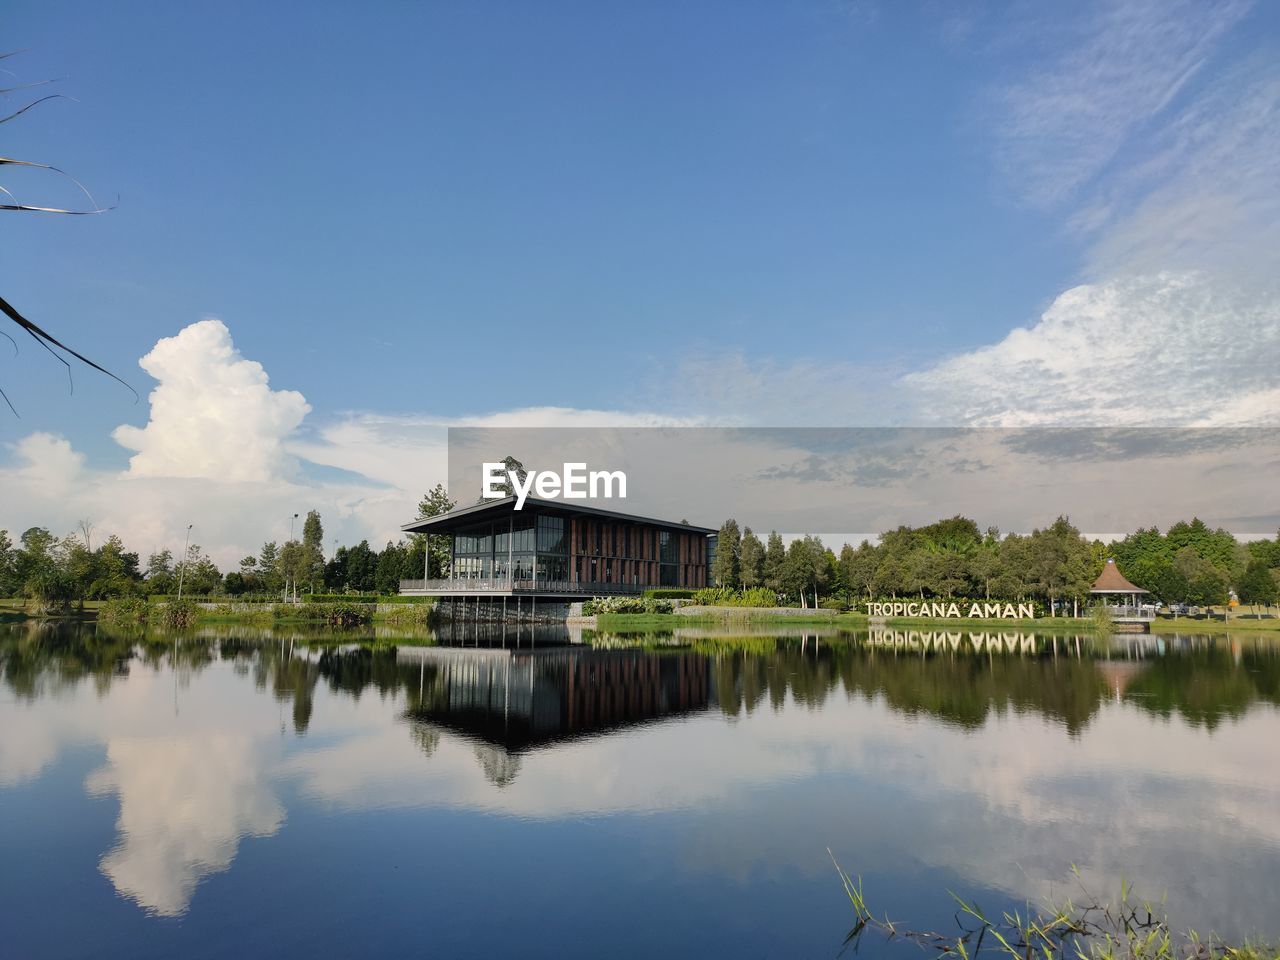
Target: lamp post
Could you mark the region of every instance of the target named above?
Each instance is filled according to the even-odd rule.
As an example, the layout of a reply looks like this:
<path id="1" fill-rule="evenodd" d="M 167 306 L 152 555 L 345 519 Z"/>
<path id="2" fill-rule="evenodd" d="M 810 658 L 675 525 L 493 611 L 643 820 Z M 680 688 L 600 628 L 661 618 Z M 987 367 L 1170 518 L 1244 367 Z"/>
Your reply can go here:
<path id="1" fill-rule="evenodd" d="M 289 595 L 290 579 L 288 570 L 285 571 L 283 599 L 287 602 Z M 299 515 L 295 511 L 290 518 L 290 530 L 289 543 L 292 543 L 294 538 L 294 524 Z"/>
<path id="2" fill-rule="evenodd" d="M 183 588 L 190 534 L 193 524 L 188 524 L 186 531 L 186 535 L 180 568 L 180 576 L 177 600 L 181 602 Z"/>

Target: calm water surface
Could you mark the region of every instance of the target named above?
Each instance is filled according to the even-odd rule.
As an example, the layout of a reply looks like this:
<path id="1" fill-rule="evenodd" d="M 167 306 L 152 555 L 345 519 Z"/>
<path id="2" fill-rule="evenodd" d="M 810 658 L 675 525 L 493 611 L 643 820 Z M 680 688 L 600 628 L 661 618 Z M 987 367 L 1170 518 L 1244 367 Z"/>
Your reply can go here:
<path id="1" fill-rule="evenodd" d="M 308 957 L 387 953 L 460 957 L 835 957 L 852 918 L 826 848 L 863 881 L 875 910 L 952 930 L 952 889 L 992 910 L 1055 892 L 1073 894 L 1072 863 L 1093 891 L 1113 894 L 1122 875 L 1154 897 L 1165 895 L 1181 926 L 1280 935 L 1280 650 L 1270 641 L 1231 637 L 1121 638 L 1104 645 L 1020 634 L 812 633 L 727 638 L 706 630 L 642 637 L 572 636 L 557 628 L 435 638 L 311 635 L 224 628 L 183 636 L 116 636 L 92 626 L 0 625 L 0 955 L 7 957 Z"/>

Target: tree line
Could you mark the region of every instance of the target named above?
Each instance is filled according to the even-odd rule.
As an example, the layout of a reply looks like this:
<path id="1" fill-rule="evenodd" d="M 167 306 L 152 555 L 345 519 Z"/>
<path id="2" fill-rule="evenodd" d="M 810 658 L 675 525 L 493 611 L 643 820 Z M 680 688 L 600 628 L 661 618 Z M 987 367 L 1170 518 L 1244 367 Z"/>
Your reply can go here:
<path id="1" fill-rule="evenodd" d="M 1199 519 L 1176 523 L 1166 531 L 1142 528 L 1111 544 L 1085 537 L 1064 517 L 1029 534 L 1001 534 L 994 528 L 981 529 L 973 519 L 957 516 L 920 527 L 901 526 L 855 546 L 845 543 L 837 554 L 812 534 L 786 543 L 775 530 L 764 539 L 730 519 L 721 526 L 711 573 L 716 584 L 731 589 L 767 588 L 787 600 L 807 605 L 827 601 L 847 605 L 874 598 L 1038 600 L 1046 604 L 1083 602 L 1108 557 L 1115 560 L 1122 574 L 1163 603 L 1209 605 L 1225 603 L 1233 592 L 1243 604 L 1271 604 L 1280 599 L 1280 537 L 1242 543 L 1226 530 L 1210 528 Z M 339 546 L 326 559 L 322 518 L 314 509 L 306 515 L 300 539 L 265 542 L 257 554 L 244 557 L 234 569 L 223 573 L 196 542 L 180 558 L 167 548 L 151 553 L 144 562 L 115 535 L 99 537 L 91 521 L 82 521 L 75 532 L 60 538 L 41 526 L 28 529 L 14 542 L 7 531 L 0 530 L 0 597 L 26 597 L 50 607 L 130 595 L 172 595 L 209 596 L 262 595 L 292 597 L 308 593 L 397 593 L 400 580 L 447 576 L 450 555 L 448 536 L 411 535 L 377 549 L 364 540 L 353 546 Z M 419 503 L 418 517 L 438 516 L 455 505 L 439 483 Z"/>
<path id="2" fill-rule="evenodd" d="M 229 596 L 260 595 L 295 598 L 301 594 L 357 592 L 395 594 L 402 579 L 422 578 L 430 550 L 432 576 L 442 576 L 450 560 L 447 537 L 414 535 L 375 549 L 365 540 L 351 547 L 339 546 L 327 559 L 323 547 L 324 530 L 320 514 L 313 509 L 306 514 L 300 539 L 265 542 L 257 554 L 246 555 L 233 570 L 222 572 L 198 543 L 190 543 L 183 558 L 167 548 L 150 553 L 143 564 L 138 552 L 128 550 L 119 536 L 98 537 L 92 521 L 82 520 L 75 532 L 59 538 L 44 527 L 29 527 L 15 542 L 8 531 L 0 529 L 0 597 L 23 597 L 45 608 L 67 607 L 80 602 L 128 596 L 172 596 L 181 591 L 184 596 Z M 435 516 L 455 505 L 439 483 L 420 501 L 418 517 Z"/>
<path id="3" fill-rule="evenodd" d="M 1215 605 L 1228 602 L 1233 592 L 1244 604 L 1272 604 L 1280 597 L 1280 537 L 1241 543 L 1228 531 L 1210 528 L 1200 519 L 1175 523 L 1163 534 L 1156 528 L 1142 529 L 1111 543 L 1085 537 L 1065 516 L 1029 534 L 1001 534 L 994 526 L 983 530 L 970 518 L 957 516 L 919 527 L 902 526 L 881 534 L 877 543 L 844 544 L 837 555 L 816 536 L 797 537 L 787 546 L 775 530 L 763 541 L 749 527 L 740 530 L 736 520 L 727 520 L 719 530 L 711 574 L 717 585 L 731 589 L 766 588 L 806 606 L 825 597 L 848 604 L 875 598 L 1038 600 L 1048 605 L 1082 603 L 1109 558 L 1129 580 L 1165 604 Z"/>

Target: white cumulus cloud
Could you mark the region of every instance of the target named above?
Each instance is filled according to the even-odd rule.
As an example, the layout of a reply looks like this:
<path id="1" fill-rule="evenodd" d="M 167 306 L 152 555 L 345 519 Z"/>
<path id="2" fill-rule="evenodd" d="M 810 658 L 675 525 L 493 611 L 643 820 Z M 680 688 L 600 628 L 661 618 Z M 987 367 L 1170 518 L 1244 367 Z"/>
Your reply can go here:
<path id="1" fill-rule="evenodd" d="M 271 390 L 263 365 L 240 356 L 223 321 L 208 319 L 187 326 L 177 336 L 161 339 L 139 364 L 159 382 L 150 395 L 150 419 L 142 429 L 122 424 L 112 435 L 121 445 L 138 452 L 130 460 L 130 476 L 208 478 L 236 481 L 267 481 L 291 474 L 292 462 L 283 444 L 311 409 L 300 392 Z"/>

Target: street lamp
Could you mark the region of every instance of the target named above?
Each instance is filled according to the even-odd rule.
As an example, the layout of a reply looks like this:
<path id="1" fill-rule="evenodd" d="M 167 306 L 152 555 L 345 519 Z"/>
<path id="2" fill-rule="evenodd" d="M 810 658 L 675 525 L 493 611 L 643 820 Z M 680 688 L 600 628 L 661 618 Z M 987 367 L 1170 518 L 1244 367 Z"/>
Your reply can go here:
<path id="1" fill-rule="evenodd" d="M 181 602 L 187 556 L 189 545 L 190 534 L 193 524 L 188 524 L 186 531 L 186 535 L 180 568 L 180 577 L 177 600 Z"/>
<path id="2" fill-rule="evenodd" d="M 289 571 L 285 570 L 283 600 L 287 602 L 289 594 L 290 582 Z M 289 542 L 292 543 L 294 538 L 294 524 L 299 515 L 296 511 L 290 518 L 290 531 Z"/>

